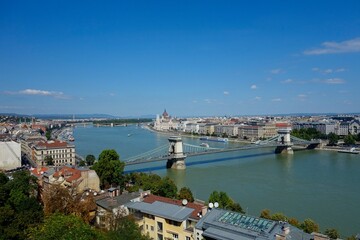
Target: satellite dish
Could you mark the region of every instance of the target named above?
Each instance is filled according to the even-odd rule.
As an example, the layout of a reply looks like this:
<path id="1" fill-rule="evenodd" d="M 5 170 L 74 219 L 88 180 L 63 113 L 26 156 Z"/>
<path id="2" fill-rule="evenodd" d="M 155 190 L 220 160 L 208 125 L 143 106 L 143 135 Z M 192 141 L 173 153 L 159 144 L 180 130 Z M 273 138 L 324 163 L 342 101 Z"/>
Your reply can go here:
<path id="1" fill-rule="evenodd" d="M 182 205 L 186 206 L 188 202 L 187 199 L 183 199 L 182 201 Z"/>
<path id="2" fill-rule="evenodd" d="M 211 201 L 208 205 L 208 206 L 210 209 L 214 207 L 214 205 Z"/>
<path id="3" fill-rule="evenodd" d="M 214 205 L 215 208 L 218 208 L 219 207 L 219 203 L 217 202 L 215 202 Z"/>

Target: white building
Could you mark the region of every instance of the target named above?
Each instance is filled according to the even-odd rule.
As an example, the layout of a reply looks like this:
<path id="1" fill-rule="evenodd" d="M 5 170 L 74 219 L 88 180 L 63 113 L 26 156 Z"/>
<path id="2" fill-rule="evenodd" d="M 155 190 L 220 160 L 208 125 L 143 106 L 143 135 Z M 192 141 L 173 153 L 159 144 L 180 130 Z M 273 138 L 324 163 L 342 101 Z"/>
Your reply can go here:
<path id="1" fill-rule="evenodd" d="M 0 142 L 0 169 L 5 170 L 9 170 L 21 167 L 21 144 L 13 141 L 8 141 L 10 142 L 3 141 L 5 142 Z"/>

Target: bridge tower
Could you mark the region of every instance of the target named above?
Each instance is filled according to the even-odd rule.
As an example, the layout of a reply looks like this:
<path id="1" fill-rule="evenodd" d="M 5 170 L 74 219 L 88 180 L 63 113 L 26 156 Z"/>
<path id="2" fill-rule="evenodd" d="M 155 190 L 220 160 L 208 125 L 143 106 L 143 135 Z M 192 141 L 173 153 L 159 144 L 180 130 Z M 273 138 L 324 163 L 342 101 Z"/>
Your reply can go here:
<path id="1" fill-rule="evenodd" d="M 286 127 L 288 128 L 283 128 L 278 130 L 278 136 L 279 134 L 278 141 L 278 145 L 275 150 L 275 153 L 280 154 L 278 153 L 282 153 L 293 154 L 294 153 L 292 148 L 291 148 L 293 144 L 291 141 L 290 135 L 291 129 L 290 127 Z"/>
<path id="2" fill-rule="evenodd" d="M 184 155 L 183 150 L 183 146 L 181 137 L 180 137 L 174 136 L 176 137 L 171 137 L 167 140 L 169 140 L 170 147 L 169 145 L 169 157 L 167 161 L 167 168 L 177 169 L 179 170 L 183 170 L 186 168 L 185 161 L 186 155 Z"/>

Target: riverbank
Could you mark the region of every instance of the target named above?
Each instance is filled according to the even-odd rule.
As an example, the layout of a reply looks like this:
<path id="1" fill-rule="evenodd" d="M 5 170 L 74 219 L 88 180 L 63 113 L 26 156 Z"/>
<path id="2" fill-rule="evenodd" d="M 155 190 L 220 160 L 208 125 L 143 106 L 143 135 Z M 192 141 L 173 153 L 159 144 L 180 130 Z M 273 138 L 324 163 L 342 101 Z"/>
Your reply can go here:
<path id="1" fill-rule="evenodd" d="M 148 130 L 162 135 L 169 136 L 180 136 L 189 138 L 193 138 L 198 139 L 202 137 L 206 137 L 206 135 L 195 135 L 182 132 L 163 131 L 157 130 L 148 125 L 144 125 L 144 128 Z M 251 144 L 251 141 L 247 140 L 243 140 L 235 138 L 227 138 L 229 142 L 245 144 Z"/>

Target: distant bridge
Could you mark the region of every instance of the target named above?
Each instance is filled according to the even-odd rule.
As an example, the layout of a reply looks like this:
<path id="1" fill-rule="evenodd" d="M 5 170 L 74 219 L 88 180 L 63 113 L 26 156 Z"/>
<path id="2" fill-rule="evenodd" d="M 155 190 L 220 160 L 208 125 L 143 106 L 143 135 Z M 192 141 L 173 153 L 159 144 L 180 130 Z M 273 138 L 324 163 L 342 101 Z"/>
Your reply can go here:
<path id="1" fill-rule="evenodd" d="M 167 161 L 167 167 L 177 169 L 185 169 L 185 158 L 188 157 L 220 153 L 254 149 L 271 148 L 275 148 L 275 153 L 281 153 L 285 152 L 289 154 L 293 154 L 293 148 L 312 149 L 316 147 L 320 142 L 316 140 L 309 141 L 291 136 L 290 133 L 291 129 L 287 128 L 278 130 L 278 135 L 263 141 L 259 141 L 254 144 L 250 144 L 232 148 L 216 148 L 205 146 L 200 146 L 184 143 L 182 141 L 181 137 L 169 137 L 169 144 L 164 145 L 138 155 L 128 158 L 124 160 L 126 165 L 131 165 L 168 160 Z"/>

